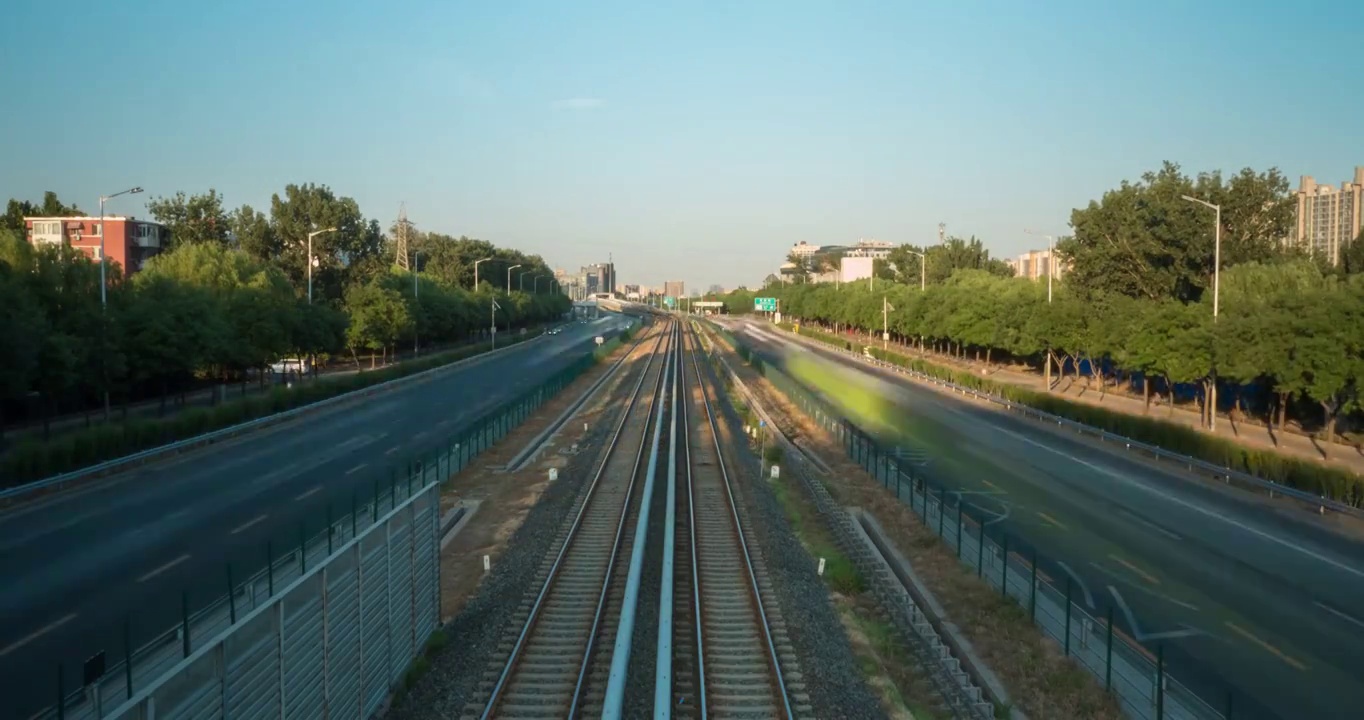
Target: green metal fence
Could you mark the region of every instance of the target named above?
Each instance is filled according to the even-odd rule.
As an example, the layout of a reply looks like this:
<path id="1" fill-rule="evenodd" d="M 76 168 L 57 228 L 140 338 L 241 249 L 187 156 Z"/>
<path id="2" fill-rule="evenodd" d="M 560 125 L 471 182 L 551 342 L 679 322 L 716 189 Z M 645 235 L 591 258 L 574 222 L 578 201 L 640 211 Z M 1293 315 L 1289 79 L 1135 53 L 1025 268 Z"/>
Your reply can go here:
<path id="1" fill-rule="evenodd" d="M 1111 691 L 1131 718 L 1212 720 L 1232 717 L 1233 692 L 1219 681 L 1216 707 L 1195 691 L 1171 677 L 1165 660 L 1172 649 L 1162 641 L 1143 644 L 1133 639 L 1124 614 L 1115 618 L 1113 603 L 1077 604 L 1080 592 L 1055 560 L 1042 555 L 1020 535 L 1006 531 L 995 514 L 974 506 L 958 489 L 932 477 L 919 458 L 909 457 L 902 450 L 883 447 L 875 438 L 844 418 L 834 405 L 754 355 L 727 330 L 713 326 L 749 363 L 802 412 L 840 440 L 845 453 L 901 501 L 908 504 L 967 568 L 1027 611 L 1032 622 Z"/>
<path id="2" fill-rule="evenodd" d="M 184 589 L 177 598 L 181 616 L 175 626 L 150 636 L 136 637 L 137 618 L 131 615 L 122 619 L 122 645 L 106 659 L 102 652 L 95 664 L 74 662 L 57 665 L 55 705 L 39 716 L 65 718 L 102 717 L 134 696 L 144 687 L 172 671 L 200 645 L 235 627 L 239 618 L 274 599 L 286 586 L 333 557 L 333 553 L 410 499 L 457 474 L 600 360 L 589 354 L 506 403 L 476 419 L 432 449 L 395 464 L 351 489 L 348 513 L 334 513 L 333 504 L 299 523 L 295 543 L 266 542 L 259 550 L 260 564 L 254 572 L 227 562 L 222 568 L 224 593 L 194 610 L 192 590 Z"/>

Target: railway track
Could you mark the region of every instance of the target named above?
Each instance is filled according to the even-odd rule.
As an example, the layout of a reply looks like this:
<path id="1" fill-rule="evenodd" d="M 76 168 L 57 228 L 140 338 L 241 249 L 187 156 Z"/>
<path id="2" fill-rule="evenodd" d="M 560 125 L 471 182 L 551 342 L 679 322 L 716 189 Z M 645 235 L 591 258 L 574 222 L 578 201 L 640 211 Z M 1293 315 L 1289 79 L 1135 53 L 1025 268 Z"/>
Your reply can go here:
<path id="1" fill-rule="evenodd" d="M 511 631 L 497 650 L 479 686 L 480 701 L 467 704 L 463 718 L 571 718 L 600 712 L 633 541 L 656 414 L 663 411 L 668 370 L 674 361 L 678 330 L 677 324 L 661 330 L 609 441 L 604 458 L 578 503 L 576 514 L 554 545 L 557 552 L 548 557 L 536 575 L 538 593 L 522 602 Z"/>
<path id="2" fill-rule="evenodd" d="M 675 350 L 682 373 L 676 453 L 676 515 L 674 545 L 672 655 L 670 708 L 659 715 L 662 692 L 656 692 L 655 715 L 703 718 L 791 718 L 808 709 L 791 691 L 803 689 L 796 673 L 790 678 L 783 676 L 783 655 L 790 655 L 783 625 L 773 617 L 777 602 L 764 603 L 764 596 L 770 596 L 761 553 L 747 541 L 731 475 L 719 442 L 719 421 L 706 386 L 698 338 L 691 330 Z"/>

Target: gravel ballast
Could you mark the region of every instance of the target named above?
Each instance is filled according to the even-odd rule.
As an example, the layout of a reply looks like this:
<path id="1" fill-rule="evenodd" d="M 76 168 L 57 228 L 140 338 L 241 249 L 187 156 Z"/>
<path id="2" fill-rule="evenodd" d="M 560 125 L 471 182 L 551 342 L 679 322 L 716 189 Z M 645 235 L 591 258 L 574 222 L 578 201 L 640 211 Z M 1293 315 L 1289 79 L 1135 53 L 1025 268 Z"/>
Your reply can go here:
<path id="1" fill-rule="evenodd" d="M 727 399 L 716 407 L 726 427 L 722 427 L 721 442 L 733 481 L 748 542 L 762 552 L 777 595 L 781 620 L 801 665 L 799 669 L 814 718 L 887 718 L 880 702 L 867 685 L 826 585 L 817 573 L 817 560 L 811 557 L 792 530 L 783 509 L 766 480 L 759 478 L 759 458 L 742 434 L 743 422 Z M 723 388 L 709 364 L 702 362 L 702 369 L 712 387 Z"/>
<path id="2" fill-rule="evenodd" d="M 395 702 L 388 717 L 417 720 L 445 720 L 462 716 L 467 702 L 476 696 L 477 686 L 495 648 L 502 639 L 508 623 L 523 598 L 532 591 L 531 581 L 549 553 L 562 525 L 571 521 L 571 511 L 578 506 L 620 410 L 614 410 L 598 420 L 588 433 L 586 447 L 573 457 L 557 481 L 551 483 L 509 542 L 507 549 L 464 611 L 441 628 L 447 638 L 444 647 L 431 661 L 428 672 L 404 695 Z"/>

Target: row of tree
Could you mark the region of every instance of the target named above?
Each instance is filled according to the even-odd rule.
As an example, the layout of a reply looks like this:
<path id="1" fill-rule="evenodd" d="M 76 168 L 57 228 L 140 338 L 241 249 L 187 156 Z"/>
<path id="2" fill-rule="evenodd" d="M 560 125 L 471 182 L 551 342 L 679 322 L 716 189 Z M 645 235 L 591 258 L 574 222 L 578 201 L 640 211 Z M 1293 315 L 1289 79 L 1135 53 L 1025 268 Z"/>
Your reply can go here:
<path id="1" fill-rule="evenodd" d="M 552 272 L 542 259 L 467 238 L 456 238 L 404 228 L 411 254 L 406 269 L 398 267 L 395 243 L 378 231 L 378 222 L 362 218 L 353 199 L 337 197 L 325 186 L 289 186 L 283 196 L 275 195 L 269 218 L 246 207 L 227 214 L 217 193 L 154 199 L 149 205 L 152 215 L 172 229 L 168 245 L 125 282 L 118 271 L 109 273 L 106 305 L 102 305 L 98 263 L 69 247 L 34 247 L 24 239 L 23 216 L 81 214 L 49 192 L 41 204 L 12 200 L 0 225 L 0 359 L 0 420 L 21 421 L 36 415 L 99 407 L 106 394 L 115 403 L 167 395 L 200 382 L 242 379 L 284 357 L 340 356 L 357 359 L 360 352 L 383 352 L 391 348 L 456 342 L 487 334 L 495 301 L 497 324 L 504 329 L 560 317 L 570 309 L 570 300 L 551 289 Z M 306 239 L 310 227 L 338 229 L 314 238 L 314 297 L 308 301 Z M 484 282 L 472 289 L 473 263 L 486 257 Z M 505 268 L 519 264 L 508 292 Z"/>
<path id="2" fill-rule="evenodd" d="M 1168 162 L 1162 169 L 1112 191 L 1071 215 L 1074 234 L 1057 242 L 1058 261 L 1068 269 L 1055 283 L 1049 303 L 1046 283 L 1006 277 L 981 252 L 930 251 L 923 292 L 918 256 L 892 262 L 893 284 L 791 283 L 771 277 L 761 291 L 738 290 L 722 297 L 731 313 L 752 312 L 754 296 L 779 297 L 783 314 L 877 334 L 885 327 L 898 337 L 958 356 L 977 355 L 986 363 L 1006 358 L 1081 374 L 1101 393 L 1113 382 L 1136 382 L 1150 402 L 1151 392 L 1191 386 L 1202 399 L 1214 385 L 1223 390 L 1219 409 L 1263 414 L 1281 428 L 1291 416 L 1334 436 L 1338 419 L 1349 415 L 1357 425 L 1364 395 L 1364 235 L 1345 246 L 1336 259 L 1315 255 L 1284 241 L 1292 236 L 1293 208 L 1286 181 L 1276 169 L 1261 174 L 1246 169 L 1227 182 L 1216 172 L 1189 178 Z M 1213 314 L 1214 212 L 1184 198 L 1193 197 L 1221 206 L 1221 268 L 1217 318 Z"/>

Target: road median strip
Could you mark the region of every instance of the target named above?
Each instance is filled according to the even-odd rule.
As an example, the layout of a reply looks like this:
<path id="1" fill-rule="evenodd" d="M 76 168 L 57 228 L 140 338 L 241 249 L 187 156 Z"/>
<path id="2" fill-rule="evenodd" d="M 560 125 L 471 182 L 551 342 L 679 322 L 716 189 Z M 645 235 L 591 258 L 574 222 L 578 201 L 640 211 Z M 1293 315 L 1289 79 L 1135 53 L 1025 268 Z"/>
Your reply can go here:
<path id="1" fill-rule="evenodd" d="M 432 377 L 441 373 L 481 362 L 543 336 L 539 335 L 518 340 L 493 350 L 475 352 L 477 345 L 324 384 L 310 384 L 274 391 L 270 396 L 250 398 L 211 409 L 195 409 L 162 421 L 145 421 L 92 428 L 88 435 L 70 435 L 45 443 L 25 443 L 0 459 L 0 477 L 16 486 L 0 491 L 0 507 L 51 492 L 67 488 L 297 418 L 305 414 L 336 407 Z M 187 432 L 186 438 L 138 450 L 169 433 Z M 262 410 L 263 415 L 210 430 L 214 420 L 240 420 Z M 65 472 L 54 476 L 35 479 L 54 469 Z M 102 456 L 106 458 L 84 467 L 71 468 Z"/>

